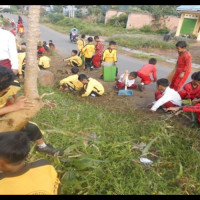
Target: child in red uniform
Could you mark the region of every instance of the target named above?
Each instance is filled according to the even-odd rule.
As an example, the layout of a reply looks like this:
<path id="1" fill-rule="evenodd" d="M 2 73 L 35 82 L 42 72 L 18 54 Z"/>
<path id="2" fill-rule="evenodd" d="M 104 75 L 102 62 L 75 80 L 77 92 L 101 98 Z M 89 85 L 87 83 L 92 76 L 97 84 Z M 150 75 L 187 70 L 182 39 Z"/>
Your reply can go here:
<path id="1" fill-rule="evenodd" d="M 194 72 L 196 73 L 193 73 L 191 77 L 192 81 L 184 85 L 183 90 L 179 91 L 179 93 L 182 99 L 190 99 L 192 100 L 197 97 L 198 98 L 200 98 L 200 87 L 197 83 L 198 80 L 196 80 L 196 74 L 199 72 Z"/>
<path id="2" fill-rule="evenodd" d="M 116 83 L 116 88 L 119 90 L 123 89 L 126 85 L 126 83 L 128 88 L 132 89 L 136 89 L 137 87 L 136 83 L 135 85 L 135 80 L 137 77 L 137 72 L 130 72 L 130 73 L 129 75 L 128 70 L 126 70 L 124 74 L 121 75 L 119 79 Z M 126 77 L 127 79 L 127 83 L 126 82 Z"/>
<path id="3" fill-rule="evenodd" d="M 194 112 L 196 114 L 199 124 L 200 122 L 200 99 L 198 98 L 194 98 L 192 101 L 192 102 L 194 106 L 190 106 L 176 107 L 171 107 L 166 110 L 171 111 L 175 111 L 182 110 L 186 112 Z M 193 80 L 194 80 L 196 85 L 200 86 L 200 72 L 198 72 L 193 75 Z"/>
<path id="4" fill-rule="evenodd" d="M 94 39 L 96 43 L 95 50 L 95 55 L 93 57 L 92 61 L 95 68 L 96 68 L 100 67 L 100 63 L 102 55 L 103 55 L 104 49 L 104 44 L 100 41 L 99 36 L 95 36 Z"/>
<path id="5" fill-rule="evenodd" d="M 49 40 L 49 47 L 54 50 L 55 50 L 55 46 L 52 40 Z"/>
<path id="6" fill-rule="evenodd" d="M 140 77 L 142 79 L 141 82 L 142 83 L 138 85 L 138 89 L 141 91 L 144 89 L 144 85 L 147 85 L 151 83 L 152 81 L 150 77 L 151 72 L 152 74 L 154 79 L 153 82 L 156 82 L 157 80 L 157 69 L 155 65 L 156 65 L 157 61 L 155 58 L 152 58 L 149 60 L 149 64 L 145 65 L 137 72 L 139 78 Z"/>
<path id="7" fill-rule="evenodd" d="M 192 57 L 188 50 L 186 48 L 187 45 L 185 41 L 179 41 L 176 45 L 176 47 L 178 51 L 179 56 L 177 62 L 176 67 L 176 71 L 172 79 L 172 81 L 170 87 L 177 91 L 179 91 L 187 79 L 191 71 L 192 66 L 191 59 L 192 61 Z"/>

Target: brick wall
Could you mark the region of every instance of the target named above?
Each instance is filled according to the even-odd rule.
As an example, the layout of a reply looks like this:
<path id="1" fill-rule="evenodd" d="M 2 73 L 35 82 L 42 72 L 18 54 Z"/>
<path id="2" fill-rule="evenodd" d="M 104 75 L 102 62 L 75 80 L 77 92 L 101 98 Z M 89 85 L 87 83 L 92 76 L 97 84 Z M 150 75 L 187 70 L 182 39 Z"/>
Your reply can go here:
<path id="1" fill-rule="evenodd" d="M 137 13 L 133 13 L 129 14 L 126 28 L 128 29 L 135 28 L 141 28 L 145 25 L 152 25 L 154 20 L 153 16 L 149 14 Z M 178 26 L 179 20 L 181 18 L 179 18 L 175 16 L 165 16 L 165 17 L 160 19 L 159 23 L 161 24 L 161 28 L 162 27 L 166 26 L 168 29 L 172 29 Z"/>

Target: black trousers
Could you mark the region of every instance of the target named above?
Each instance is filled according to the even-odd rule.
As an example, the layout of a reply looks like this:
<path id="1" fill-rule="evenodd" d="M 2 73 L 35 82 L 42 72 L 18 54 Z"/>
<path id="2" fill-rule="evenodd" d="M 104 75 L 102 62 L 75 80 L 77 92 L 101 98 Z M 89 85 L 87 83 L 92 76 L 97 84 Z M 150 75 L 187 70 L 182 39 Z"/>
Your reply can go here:
<path id="1" fill-rule="evenodd" d="M 28 124 L 20 131 L 24 131 L 27 135 L 27 136 L 30 140 L 31 141 L 35 141 L 42 138 L 43 136 L 38 126 L 30 122 L 26 123 Z"/>
<path id="2" fill-rule="evenodd" d="M 45 70 L 45 68 L 41 65 L 39 65 L 39 68 L 43 70 Z"/>
<path id="3" fill-rule="evenodd" d="M 101 96 L 97 93 L 93 91 L 89 94 L 92 95 L 92 94 L 95 95 L 97 97 Z"/>
<path id="4" fill-rule="evenodd" d="M 85 69 L 90 68 L 91 68 L 92 64 L 92 58 L 85 58 Z"/>
<path id="5" fill-rule="evenodd" d="M 73 67 L 78 67 L 78 64 L 76 62 L 72 61 L 73 66 L 72 64 Z"/>

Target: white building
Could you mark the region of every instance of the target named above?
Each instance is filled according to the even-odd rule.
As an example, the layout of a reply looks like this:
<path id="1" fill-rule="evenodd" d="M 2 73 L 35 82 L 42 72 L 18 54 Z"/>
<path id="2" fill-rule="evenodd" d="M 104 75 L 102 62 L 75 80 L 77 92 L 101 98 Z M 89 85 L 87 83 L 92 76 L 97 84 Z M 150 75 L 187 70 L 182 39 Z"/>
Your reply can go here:
<path id="1" fill-rule="evenodd" d="M 4 10 L 5 9 L 10 9 L 10 5 L 0 5 L 0 11 Z"/>

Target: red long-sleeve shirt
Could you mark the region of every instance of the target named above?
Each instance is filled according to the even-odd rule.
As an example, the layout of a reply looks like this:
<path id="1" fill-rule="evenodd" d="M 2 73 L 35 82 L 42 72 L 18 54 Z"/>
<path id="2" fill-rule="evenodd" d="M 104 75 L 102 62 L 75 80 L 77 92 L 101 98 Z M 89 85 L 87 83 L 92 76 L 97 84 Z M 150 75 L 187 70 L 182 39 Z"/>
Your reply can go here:
<path id="1" fill-rule="evenodd" d="M 186 98 L 194 99 L 195 97 L 199 97 L 200 99 L 200 86 L 196 87 L 198 88 L 193 88 L 192 83 L 193 82 L 188 82 L 190 83 L 185 84 L 183 88 L 183 90 L 179 91 L 179 93 L 182 99 L 188 99 Z"/>
<path id="2" fill-rule="evenodd" d="M 97 43 L 95 47 L 95 54 L 101 56 L 103 55 L 104 49 L 104 44 L 100 41 L 98 42 Z"/>
<path id="3" fill-rule="evenodd" d="M 191 71 L 192 66 L 192 62 L 190 61 L 192 61 L 192 57 L 189 51 L 186 51 L 182 53 L 179 53 L 179 56 L 177 62 L 177 70 L 187 71 Z"/>
<path id="4" fill-rule="evenodd" d="M 187 107 L 185 106 L 182 107 L 183 111 L 187 112 L 191 112 L 200 113 L 200 104 L 197 104 L 194 106 Z"/>
<path id="5" fill-rule="evenodd" d="M 153 75 L 154 80 L 158 79 L 157 78 L 157 69 L 155 65 L 151 64 L 147 64 L 143 66 L 138 72 L 146 76 L 150 76 L 151 72 Z"/>

